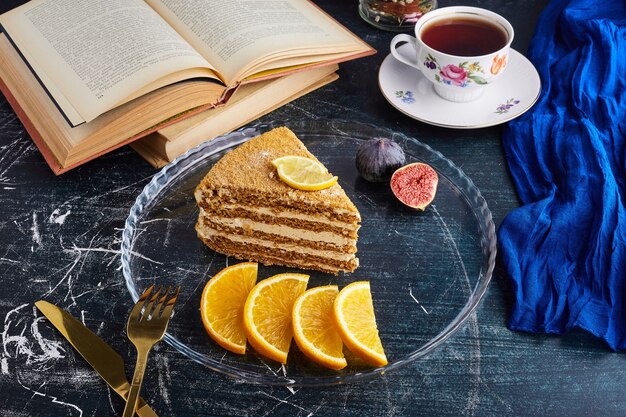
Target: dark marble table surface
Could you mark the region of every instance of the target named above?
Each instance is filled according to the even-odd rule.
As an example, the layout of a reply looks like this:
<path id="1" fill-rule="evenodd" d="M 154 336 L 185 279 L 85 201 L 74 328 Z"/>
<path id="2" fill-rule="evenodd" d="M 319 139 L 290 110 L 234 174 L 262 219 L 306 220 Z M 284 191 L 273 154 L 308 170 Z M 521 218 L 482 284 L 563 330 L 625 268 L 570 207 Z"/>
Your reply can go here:
<path id="1" fill-rule="evenodd" d="M 128 365 L 134 362 L 135 352 L 124 336 L 126 317 L 132 303 L 120 271 L 120 240 L 124 221 L 135 198 L 156 171 L 129 148 L 120 149 L 59 177 L 54 177 L 4 98 L 0 98 L 0 353 L 0 416 L 120 416 L 124 406 L 68 343 L 57 334 L 32 304 L 42 298 L 62 306 L 79 318 L 121 353 Z M 506 416 L 626 416 L 626 363 L 621 354 L 612 353 L 605 344 L 578 330 L 563 337 L 514 333 L 507 329 L 506 320 L 512 300 L 511 289 L 500 267 L 496 268 L 488 293 L 463 329 L 432 354 L 408 366 L 366 383 L 323 388 L 288 388 L 244 385 L 192 362 L 165 343 L 158 345 L 150 358 L 150 371 L 144 383 L 143 394 L 160 416 Z M 419 123 L 395 111 L 377 90 L 377 72 L 393 34 L 374 29 L 359 18 L 356 1 L 318 1 L 322 7 L 379 50 L 377 55 L 342 65 L 339 80 L 268 115 L 262 120 L 341 118 L 380 125 L 414 137 L 440 151 L 464 170 L 484 194 L 498 226 L 507 213 L 519 205 L 500 143 L 501 126 L 475 130 L 450 130 Z M 525 53 L 545 0 L 484 0 L 461 2 L 491 9 L 510 19 L 517 32 L 513 47 Z M 5 0 L 0 6 L 3 12 L 18 2 Z M 448 0 L 439 5 L 453 5 Z"/>

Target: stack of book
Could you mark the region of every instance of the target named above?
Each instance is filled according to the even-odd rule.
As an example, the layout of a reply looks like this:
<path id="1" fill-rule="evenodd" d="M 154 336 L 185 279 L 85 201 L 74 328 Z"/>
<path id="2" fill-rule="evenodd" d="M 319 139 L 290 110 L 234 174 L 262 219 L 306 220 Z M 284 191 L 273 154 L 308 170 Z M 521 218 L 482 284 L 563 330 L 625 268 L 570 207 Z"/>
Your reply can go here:
<path id="1" fill-rule="evenodd" d="M 0 88 L 55 173 L 59 174 L 129 142 L 153 166 L 162 166 L 198 143 L 237 128 L 304 94 L 335 80 L 338 63 L 375 53 L 373 49 L 307 0 L 211 0 L 119 0 L 104 2 L 97 0 L 33 0 L 0 16 Z"/>

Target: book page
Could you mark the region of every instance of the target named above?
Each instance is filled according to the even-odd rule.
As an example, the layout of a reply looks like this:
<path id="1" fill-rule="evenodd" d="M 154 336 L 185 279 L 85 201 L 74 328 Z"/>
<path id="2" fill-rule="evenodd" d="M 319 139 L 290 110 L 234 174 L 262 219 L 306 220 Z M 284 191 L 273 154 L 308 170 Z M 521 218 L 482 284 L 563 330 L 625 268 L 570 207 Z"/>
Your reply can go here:
<path id="1" fill-rule="evenodd" d="M 291 57 L 309 55 L 299 61 L 299 64 L 317 62 L 324 53 L 340 53 L 358 49 L 362 45 L 355 41 L 355 37 L 306 0 L 145 0 L 174 28 L 219 71 L 227 85 L 233 84 L 250 73 L 246 71 L 260 63 L 271 61 L 273 55 L 286 55 Z M 317 54 L 310 54 L 313 49 Z"/>
<path id="2" fill-rule="evenodd" d="M 207 76 L 216 78 L 209 63 L 201 56 L 153 10 L 141 0 L 34 0 L 0 16 L 0 22 L 8 35 L 69 120 L 73 125 L 92 120 L 156 81 L 164 78 L 171 82 L 171 74 L 177 74 L 176 80 L 192 77 Z"/>

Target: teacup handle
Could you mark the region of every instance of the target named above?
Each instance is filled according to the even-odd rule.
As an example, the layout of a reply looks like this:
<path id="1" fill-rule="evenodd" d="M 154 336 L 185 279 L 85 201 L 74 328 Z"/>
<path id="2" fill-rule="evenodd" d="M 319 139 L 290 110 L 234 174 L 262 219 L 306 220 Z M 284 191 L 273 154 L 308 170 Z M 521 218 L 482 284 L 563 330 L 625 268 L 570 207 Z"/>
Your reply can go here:
<path id="1" fill-rule="evenodd" d="M 417 55 L 419 47 L 416 38 L 412 36 L 405 34 L 400 34 L 395 36 L 392 40 L 390 45 L 391 53 L 396 59 L 403 63 L 416 68 L 421 69 L 417 63 Z M 400 53 L 397 49 L 396 45 L 401 42 L 407 42 L 413 46 L 413 51 L 414 55 L 410 56 L 404 53 Z"/>

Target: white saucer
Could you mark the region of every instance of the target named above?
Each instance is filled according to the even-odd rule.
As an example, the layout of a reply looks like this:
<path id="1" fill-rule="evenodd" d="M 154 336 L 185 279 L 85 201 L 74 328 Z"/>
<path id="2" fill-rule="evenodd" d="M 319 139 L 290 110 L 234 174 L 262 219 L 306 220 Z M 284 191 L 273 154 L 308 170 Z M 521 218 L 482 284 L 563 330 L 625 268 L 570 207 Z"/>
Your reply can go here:
<path id="1" fill-rule="evenodd" d="M 508 66 L 500 78 L 486 89 L 482 96 L 473 102 L 459 103 L 446 100 L 437 95 L 432 84 L 416 69 L 400 62 L 390 55 L 385 58 L 379 70 L 379 86 L 384 96 L 391 105 L 408 116 L 425 123 L 444 127 L 462 129 L 487 127 L 500 124 L 516 118 L 528 110 L 538 99 L 542 87 L 538 72 L 530 61 L 517 51 L 511 49 Z M 408 55 L 412 46 L 406 44 L 397 48 Z"/>

